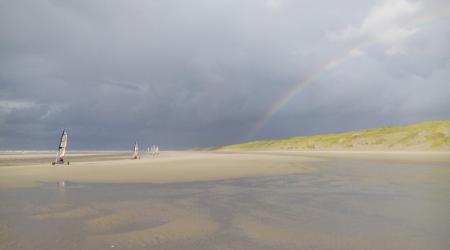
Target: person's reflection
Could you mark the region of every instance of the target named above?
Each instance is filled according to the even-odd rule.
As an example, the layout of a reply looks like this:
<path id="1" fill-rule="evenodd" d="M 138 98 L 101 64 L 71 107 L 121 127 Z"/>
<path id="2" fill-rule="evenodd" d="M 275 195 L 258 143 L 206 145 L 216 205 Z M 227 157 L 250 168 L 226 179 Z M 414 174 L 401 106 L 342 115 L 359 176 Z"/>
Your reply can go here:
<path id="1" fill-rule="evenodd" d="M 57 193 L 59 193 L 58 198 L 59 202 L 65 202 L 65 193 L 66 181 L 62 180 L 63 181 L 58 181 L 57 185 L 58 187 L 59 192 Z"/>

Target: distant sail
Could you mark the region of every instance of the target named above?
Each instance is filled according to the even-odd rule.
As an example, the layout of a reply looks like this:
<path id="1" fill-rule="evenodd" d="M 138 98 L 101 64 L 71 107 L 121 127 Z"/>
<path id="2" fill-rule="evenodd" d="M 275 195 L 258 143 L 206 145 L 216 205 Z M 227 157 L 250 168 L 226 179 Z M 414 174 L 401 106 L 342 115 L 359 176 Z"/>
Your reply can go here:
<path id="1" fill-rule="evenodd" d="M 134 146 L 134 150 L 133 154 L 132 159 L 138 159 L 139 157 L 139 150 L 137 141 L 136 141 Z"/>
<path id="2" fill-rule="evenodd" d="M 58 151 L 55 162 L 53 163 L 58 164 L 63 164 L 66 151 L 66 149 L 68 141 L 68 135 L 66 129 L 64 129 L 61 136 L 59 146 Z"/>
<path id="3" fill-rule="evenodd" d="M 158 148 L 157 150 L 157 146 L 153 145 L 152 146 L 150 152 L 152 156 L 156 156 L 157 152 Z"/>
<path id="4" fill-rule="evenodd" d="M 155 145 L 152 145 L 151 150 L 151 152 L 150 150 L 152 156 L 155 157 L 155 156 L 159 155 L 159 147 Z"/>

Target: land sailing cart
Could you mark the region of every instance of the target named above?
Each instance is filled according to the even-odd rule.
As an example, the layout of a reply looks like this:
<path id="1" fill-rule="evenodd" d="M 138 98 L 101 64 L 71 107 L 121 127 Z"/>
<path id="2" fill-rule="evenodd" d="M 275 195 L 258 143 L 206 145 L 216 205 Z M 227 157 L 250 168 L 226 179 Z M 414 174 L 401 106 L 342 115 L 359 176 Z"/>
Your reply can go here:
<path id="1" fill-rule="evenodd" d="M 64 129 L 61 136 L 59 144 L 58 152 L 55 161 L 51 163 L 53 166 L 56 165 L 61 165 L 65 164 L 69 165 L 70 163 L 69 161 L 65 162 L 64 159 L 67 145 L 68 139 L 68 137 L 66 129 Z"/>

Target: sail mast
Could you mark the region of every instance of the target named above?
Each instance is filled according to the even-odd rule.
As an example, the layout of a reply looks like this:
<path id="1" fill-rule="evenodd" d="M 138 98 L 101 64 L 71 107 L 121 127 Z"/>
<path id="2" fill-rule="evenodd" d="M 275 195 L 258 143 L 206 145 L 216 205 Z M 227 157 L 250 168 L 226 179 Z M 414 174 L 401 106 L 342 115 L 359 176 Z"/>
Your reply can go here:
<path id="1" fill-rule="evenodd" d="M 139 155 L 138 157 L 139 152 L 138 145 L 137 141 L 136 141 L 134 146 L 134 150 L 132 158 L 134 159 L 138 159 Z"/>
<path id="2" fill-rule="evenodd" d="M 64 162 L 64 158 L 65 156 L 68 139 L 68 137 L 66 129 L 64 129 L 61 135 L 59 143 L 58 152 L 54 163 L 57 164 L 63 164 Z"/>

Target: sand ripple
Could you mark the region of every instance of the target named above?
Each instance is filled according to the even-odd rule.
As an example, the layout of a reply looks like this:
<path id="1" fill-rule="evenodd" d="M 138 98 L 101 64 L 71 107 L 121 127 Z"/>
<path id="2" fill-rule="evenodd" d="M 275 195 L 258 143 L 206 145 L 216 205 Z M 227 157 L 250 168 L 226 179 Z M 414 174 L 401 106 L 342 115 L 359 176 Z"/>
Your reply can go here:
<path id="1" fill-rule="evenodd" d="M 154 227 L 150 227 L 145 229 L 132 231 L 124 233 L 113 234 L 93 236 L 89 239 L 96 241 L 100 241 L 111 245 L 125 247 L 139 247 L 155 245 L 174 240 L 183 240 L 204 237 L 213 233 L 217 230 L 218 227 L 216 223 L 212 221 L 207 217 L 201 216 L 191 216 L 193 215 L 174 219 L 162 225 Z"/>
<path id="2" fill-rule="evenodd" d="M 84 207 L 80 207 L 66 210 L 57 212 L 54 212 L 42 213 L 34 215 L 33 217 L 37 219 L 79 219 L 92 217 L 97 215 L 101 212 L 91 207 L 86 206 Z"/>

